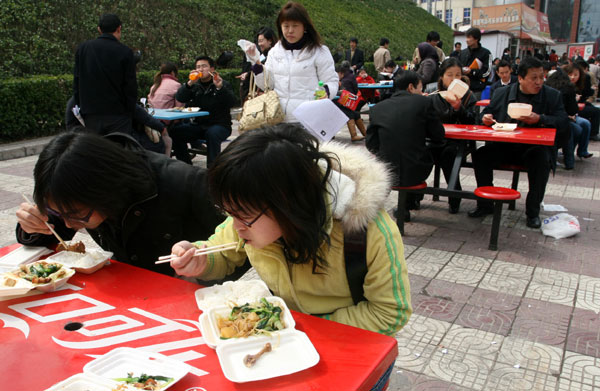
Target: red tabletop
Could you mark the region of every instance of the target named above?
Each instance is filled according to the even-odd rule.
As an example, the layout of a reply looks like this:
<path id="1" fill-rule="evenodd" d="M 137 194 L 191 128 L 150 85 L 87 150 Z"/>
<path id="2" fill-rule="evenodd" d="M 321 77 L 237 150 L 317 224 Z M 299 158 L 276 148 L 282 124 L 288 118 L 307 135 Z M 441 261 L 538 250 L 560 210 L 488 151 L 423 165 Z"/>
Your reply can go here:
<path id="1" fill-rule="evenodd" d="M 578 103 L 578 107 L 579 111 L 582 111 L 585 107 L 585 103 Z"/>
<path id="2" fill-rule="evenodd" d="M 491 127 L 480 125 L 472 125 L 444 124 L 446 138 L 453 139 L 504 142 L 530 144 L 534 144 L 552 146 L 554 142 L 556 130 L 552 128 L 517 128 L 513 131 L 494 131 Z"/>
<path id="3" fill-rule="evenodd" d="M 483 99 L 476 102 L 476 106 L 484 107 L 489 105 L 490 103 L 490 99 Z"/>
<path id="4" fill-rule="evenodd" d="M 215 350 L 206 346 L 198 328 L 198 318 L 201 313 L 196 304 L 194 294 L 199 285 L 113 261 L 109 265 L 91 275 L 76 273 L 62 290 L 49 293 L 31 292 L 26 296 L 9 300 L 0 300 L 0 342 L 3 358 L 0 364 L 0 374 L 14 390 L 43 390 L 74 374 L 82 372 L 83 366 L 94 358 L 120 346 L 136 347 L 164 354 L 186 362 L 193 367 L 193 371 L 172 387 L 173 391 L 196 390 L 315 390 L 319 389 L 368 390 L 394 361 L 397 354 L 397 344 L 394 338 L 295 312 L 296 328 L 306 333 L 320 355 L 320 362 L 312 368 L 293 374 L 263 381 L 244 383 L 232 383 L 223 376 Z M 84 328 L 74 331 L 65 330 L 65 325 L 73 322 L 85 323 Z M 14 245 L 0 249 L 0 257 L 18 247 Z"/>

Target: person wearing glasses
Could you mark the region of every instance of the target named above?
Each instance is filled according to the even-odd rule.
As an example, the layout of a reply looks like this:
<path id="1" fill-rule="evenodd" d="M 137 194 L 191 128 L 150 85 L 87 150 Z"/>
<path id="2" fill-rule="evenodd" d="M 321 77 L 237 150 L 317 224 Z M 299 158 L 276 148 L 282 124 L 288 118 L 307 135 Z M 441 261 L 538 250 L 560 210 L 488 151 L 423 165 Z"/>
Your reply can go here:
<path id="1" fill-rule="evenodd" d="M 411 313 L 409 284 L 401 237 L 397 226 L 385 210 L 385 203 L 391 187 L 392 175 L 385 164 L 365 150 L 350 148 L 332 141 L 319 147 L 317 139 L 295 124 L 280 124 L 247 132 L 234 140 L 217 158 L 207 173 L 211 199 L 229 216 L 206 241 L 176 243 L 171 251 L 176 257 L 170 263 L 177 274 L 210 280 L 223 278 L 248 259 L 259 275 L 275 295 L 282 297 L 290 308 L 306 313 L 317 314 L 334 321 L 393 336 L 406 323 Z M 359 252 L 367 269 L 359 285 L 363 292 L 363 298 L 356 301 L 346 273 L 345 244 L 352 234 L 365 233 L 364 248 Z M 237 249 L 195 256 L 195 248 L 237 242 Z"/>
<path id="2" fill-rule="evenodd" d="M 34 169 L 34 204 L 22 203 L 16 213 L 18 221 L 16 232 L 17 240 L 24 245 L 51 246 L 58 242 L 44 223 L 50 223 L 63 240 L 70 240 L 78 230 L 85 229 L 103 249 L 114 253 L 113 259 L 172 276 L 173 270 L 167 265 L 154 265 L 159 256 L 169 254 L 172 246 L 183 239 L 209 235 L 224 218 L 214 207 L 208 198 L 205 169 L 191 166 L 159 154 L 144 150 L 130 136 L 113 134 L 104 138 L 90 132 L 67 132 L 56 136 L 42 151 Z"/>

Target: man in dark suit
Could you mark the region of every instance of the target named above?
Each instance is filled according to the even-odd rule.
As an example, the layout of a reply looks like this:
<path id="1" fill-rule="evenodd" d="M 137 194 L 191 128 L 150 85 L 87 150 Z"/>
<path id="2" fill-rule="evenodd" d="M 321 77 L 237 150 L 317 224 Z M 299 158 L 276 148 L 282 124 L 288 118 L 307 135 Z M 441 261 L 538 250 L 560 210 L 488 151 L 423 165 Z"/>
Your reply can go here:
<path id="1" fill-rule="evenodd" d="M 377 104 L 370 109 L 370 124 L 367 130 L 366 145 L 371 152 L 376 154 L 385 161 L 391 163 L 394 168 L 396 176 L 395 184 L 401 186 L 410 186 L 419 184 L 428 177 L 432 169 L 434 162 L 426 143 L 426 139 L 430 140 L 432 144 L 441 144 L 444 140 L 445 133 L 442 123 L 434 109 L 432 100 L 422 95 L 422 83 L 415 71 L 403 71 L 394 81 L 397 90 L 390 98 Z M 408 211 L 416 200 L 414 196 L 407 198 L 405 221 L 410 221 L 410 215 Z"/>
<path id="2" fill-rule="evenodd" d="M 501 60 L 497 66 L 496 73 L 498 77 L 498 80 L 492 84 L 491 83 L 490 90 L 490 98 L 492 98 L 494 93 L 496 89 L 501 87 L 510 85 L 518 82 L 517 76 L 511 74 L 511 67 L 510 63 L 506 62 L 505 60 Z"/>
<path id="3" fill-rule="evenodd" d="M 136 102 L 137 87 L 134 56 L 132 50 L 120 42 L 122 26 L 118 16 L 113 14 L 104 14 L 99 19 L 98 30 L 101 35 L 95 39 L 84 42 L 78 47 L 75 58 L 73 89 L 76 105 L 78 105 L 86 127 L 102 135 L 114 132 L 132 133 L 132 119 Z"/>
<path id="4" fill-rule="evenodd" d="M 534 57 L 526 57 L 521 61 L 518 71 L 518 84 L 514 84 L 496 91 L 489 105 L 482 112 L 482 124 L 489 126 L 496 121 L 501 123 L 510 122 L 517 122 L 519 127 L 543 127 L 556 129 L 556 135 L 555 144 L 562 145 L 562 138 L 568 135 L 568 117 L 563 105 L 562 97 L 560 92 L 544 84 L 542 63 Z M 485 145 L 473 153 L 473 160 L 477 186 L 493 186 L 493 168 L 500 164 L 513 164 L 525 166 L 527 170 L 529 183 L 529 190 L 526 200 L 527 227 L 539 228 L 541 224 L 539 213 L 550 171 L 555 167 L 556 159 L 556 148 L 547 146 L 498 142 Z M 513 119 L 506 114 L 509 103 L 524 103 L 532 105 L 532 112 L 529 116 Z M 468 213 L 470 217 L 479 217 L 493 213 L 493 207 L 490 201 L 478 200 L 476 209 Z"/>
<path id="5" fill-rule="evenodd" d="M 481 31 L 477 28 L 473 27 L 466 31 L 466 39 L 467 47 L 461 51 L 458 58 L 462 65 L 463 74 L 469 78 L 471 91 L 475 93 L 477 99 L 480 99 L 481 93 L 486 86 L 486 81 L 492 70 L 492 61 L 491 54 L 489 50 L 481 46 Z"/>
<path id="6" fill-rule="evenodd" d="M 358 70 L 362 68 L 364 64 L 364 55 L 363 51 L 357 48 L 358 42 L 357 38 L 353 37 L 350 40 L 350 49 L 345 52 L 345 60 L 350 62 L 352 71 L 356 74 Z"/>

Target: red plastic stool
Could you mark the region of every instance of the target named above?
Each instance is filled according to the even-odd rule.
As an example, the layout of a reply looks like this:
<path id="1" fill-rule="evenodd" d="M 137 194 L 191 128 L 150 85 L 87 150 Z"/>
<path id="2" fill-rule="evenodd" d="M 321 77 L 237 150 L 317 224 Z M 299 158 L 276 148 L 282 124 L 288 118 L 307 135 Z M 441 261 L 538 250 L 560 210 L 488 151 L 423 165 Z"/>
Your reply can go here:
<path id="1" fill-rule="evenodd" d="M 427 187 L 427 183 L 425 181 L 417 185 L 411 186 L 393 186 L 392 190 L 398 191 L 398 197 L 397 214 L 396 221 L 400 231 L 403 236 L 404 234 L 404 222 L 405 208 L 406 198 L 407 194 L 414 190 L 419 190 L 423 189 Z"/>
<path id="2" fill-rule="evenodd" d="M 510 188 L 487 186 L 479 187 L 474 191 L 475 196 L 485 199 L 494 201 L 494 210 L 491 234 L 488 250 L 496 251 L 502 210 L 502 204 L 505 202 L 510 202 L 519 199 L 521 196 L 520 192 Z"/>

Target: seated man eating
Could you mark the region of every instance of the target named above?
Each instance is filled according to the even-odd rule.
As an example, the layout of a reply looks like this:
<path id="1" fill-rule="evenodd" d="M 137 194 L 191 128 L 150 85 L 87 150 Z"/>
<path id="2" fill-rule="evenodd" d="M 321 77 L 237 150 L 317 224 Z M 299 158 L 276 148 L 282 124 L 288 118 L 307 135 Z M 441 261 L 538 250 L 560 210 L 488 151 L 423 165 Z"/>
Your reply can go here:
<path id="1" fill-rule="evenodd" d="M 568 117 L 564 107 L 560 92 L 543 84 L 544 80 L 542 63 L 534 57 L 527 57 L 520 62 L 518 69 L 518 83 L 497 90 L 492 98 L 490 105 L 483 110 L 481 119 L 484 125 L 490 126 L 496 121 L 500 123 L 511 122 L 507 112 L 509 103 L 524 103 L 532 105 L 532 111 L 529 116 L 519 118 L 513 122 L 517 121 L 519 127 L 556 128 L 555 144 L 560 144 L 559 139 L 568 134 Z M 556 165 L 556 147 L 551 147 L 539 145 L 508 143 L 489 143 L 472 153 L 477 186 L 493 186 L 493 168 L 500 164 L 515 164 L 527 167 L 529 190 L 526 200 L 527 227 L 539 228 L 541 224 L 539 213 L 550 171 Z M 493 213 L 492 201 L 478 200 L 476 209 L 468 213 L 470 217 L 479 217 Z"/>

